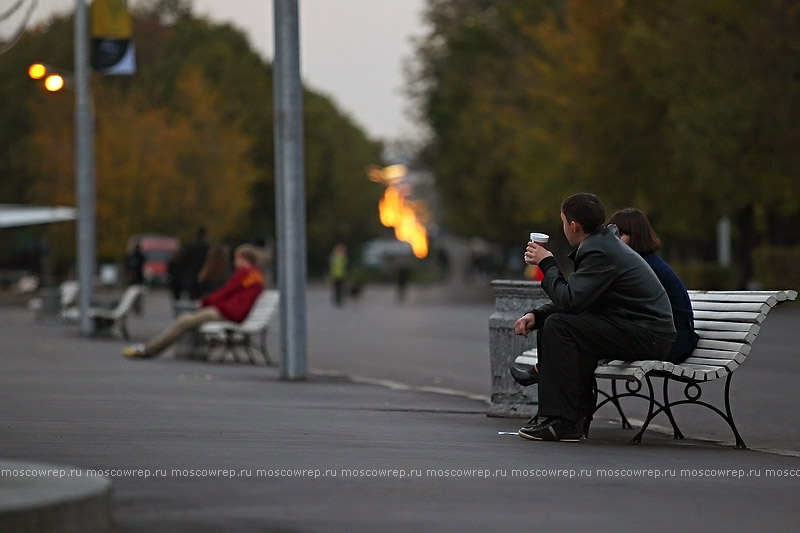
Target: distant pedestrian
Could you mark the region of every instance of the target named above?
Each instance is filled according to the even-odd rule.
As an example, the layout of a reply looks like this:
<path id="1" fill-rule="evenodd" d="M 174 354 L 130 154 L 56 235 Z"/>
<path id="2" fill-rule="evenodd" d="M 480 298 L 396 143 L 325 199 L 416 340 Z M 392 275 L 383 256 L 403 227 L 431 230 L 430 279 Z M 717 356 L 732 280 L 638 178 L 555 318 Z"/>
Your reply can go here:
<path id="1" fill-rule="evenodd" d="M 141 249 L 141 246 L 137 243 L 131 251 L 126 257 L 125 262 L 127 280 L 129 285 L 135 285 L 144 283 L 143 266 L 144 268 L 145 257 Z"/>
<path id="2" fill-rule="evenodd" d="M 180 277 L 182 281 L 182 289 L 187 291 L 190 299 L 194 300 L 199 299 L 201 295 L 197 277 L 204 264 L 210 245 L 207 240 L 207 231 L 205 227 L 200 227 L 197 231 L 196 238 L 186 246 L 181 255 L 180 260 Z"/>
<path id="3" fill-rule="evenodd" d="M 181 257 L 184 250 L 177 250 L 170 259 L 167 265 L 168 281 L 170 292 L 174 300 L 180 300 L 184 289 L 183 284 L 181 268 Z"/>
<path id="4" fill-rule="evenodd" d="M 405 300 L 409 280 L 410 274 L 410 266 L 405 258 L 399 258 L 396 271 L 397 291 L 397 299 L 401 302 Z"/>
<path id="5" fill-rule="evenodd" d="M 334 248 L 329 258 L 329 274 L 332 284 L 332 299 L 335 306 L 339 307 L 343 305 L 345 285 L 348 267 L 348 259 L 346 245 L 339 243 Z"/>

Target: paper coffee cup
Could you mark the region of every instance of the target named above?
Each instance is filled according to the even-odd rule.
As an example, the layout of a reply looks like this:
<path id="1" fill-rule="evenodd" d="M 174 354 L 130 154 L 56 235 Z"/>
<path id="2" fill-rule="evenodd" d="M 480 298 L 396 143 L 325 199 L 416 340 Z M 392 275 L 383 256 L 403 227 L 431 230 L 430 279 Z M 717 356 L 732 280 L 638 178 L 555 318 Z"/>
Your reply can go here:
<path id="1" fill-rule="evenodd" d="M 538 245 L 547 247 L 546 246 L 549 241 L 549 235 L 542 233 L 534 232 L 530 232 L 530 241 L 534 242 Z"/>

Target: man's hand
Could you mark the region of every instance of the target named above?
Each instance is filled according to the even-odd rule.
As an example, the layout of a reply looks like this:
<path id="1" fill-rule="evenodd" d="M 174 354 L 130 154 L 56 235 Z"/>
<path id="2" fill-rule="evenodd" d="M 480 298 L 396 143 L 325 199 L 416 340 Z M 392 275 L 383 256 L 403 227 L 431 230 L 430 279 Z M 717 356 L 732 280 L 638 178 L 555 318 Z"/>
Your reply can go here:
<path id="1" fill-rule="evenodd" d="M 534 328 L 535 322 L 535 315 L 532 313 L 527 313 L 516 321 L 514 326 L 514 330 L 517 335 L 521 335 L 527 338 L 529 332 Z"/>
<path id="2" fill-rule="evenodd" d="M 545 258 L 554 255 L 544 247 L 537 244 L 531 241 L 532 242 L 528 242 L 524 256 L 525 263 L 532 265 L 537 265 Z"/>

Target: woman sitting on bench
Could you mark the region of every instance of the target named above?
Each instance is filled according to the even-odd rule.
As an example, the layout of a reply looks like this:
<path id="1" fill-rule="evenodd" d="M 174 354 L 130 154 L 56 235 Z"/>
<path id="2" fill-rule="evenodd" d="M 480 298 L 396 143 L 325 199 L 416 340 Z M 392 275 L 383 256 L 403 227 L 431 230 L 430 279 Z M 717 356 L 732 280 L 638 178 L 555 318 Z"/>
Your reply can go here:
<path id="1" fill-rule="evenodd" d="M 678 364 L 682 362 L 690 355 L 697 345 L 699 338 L 694 329 L 694 318 L 690 299 L 684 284 L 668 264 L 655 253 L 661 247 L 661 243 L 645 214 L 637 208 L 626 208 L 615 213 L 608 219 L 608 224 L 615 224 L 619 231 L 621 240 L 627 244 L 642 257 L 652 268 L 665 290 L 670 300 L 675 328 L 677 334 L 671 350 L 666 360 L 672 363 Z"/>
<path id="2" fill-rule="evenodd" d="M 124 356 L 135 358 L 154 358 L 186 332 L 195 329 L 207 322 L 225 320 L 240 323 L 246 318 L 256 300 L 263 290 L 263 277 L 258 267 L 259 253 L 257 248 L 247 243 L 236 248 L 234 255 L 234 272 L 224 286 L 201 300 L 199 309 L 179 316 L 165 331 L 143 344 L 137 344 L 123 348 Z"/>

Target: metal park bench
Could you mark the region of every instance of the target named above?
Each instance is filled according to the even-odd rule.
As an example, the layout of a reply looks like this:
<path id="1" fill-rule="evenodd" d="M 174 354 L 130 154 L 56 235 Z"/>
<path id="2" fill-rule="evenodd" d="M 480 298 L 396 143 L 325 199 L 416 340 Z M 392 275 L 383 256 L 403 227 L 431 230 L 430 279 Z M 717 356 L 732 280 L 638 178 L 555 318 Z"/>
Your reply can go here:
<path id="1" fill-rule="evenodd" d="M 654 418 L 663 412 L 667 416 L 676 438 L 684 438 L 674 417 L 673 408 L 682 405 L 697 405 L 712 410 L 728 424 L 734 435 L 737 448 L 747 448 L 734 423 L 730 402 L 730 386 L 733 373 L 746 359 L 770 310 L 781 302 L 797 299 L 797 290 L 778 291 L 689 291 L 695 318 L 695 328 L 700 338 L 699 344 L 687 360 L 680 364 L 651 360 L 629 362 L 617 360 L 602 361 L 595 371 L 595 380 L 611 379 L 611 394 L 597 389 L 598 396 L 595 411 L 607 404 L 615 405 L 625 429 L 631 427 L 621 407 L 620 399 L 631 397 L 642 398 L 649 402 L 647 414 L 641 428 L 630 441 L 639 444 L 644 433 Z M 725 384 L 721 408 L 702 399 L 702 385 L 723 377 Z M 531 349 L 515 359 L 517 364 L 535 364 L 537 350 Z M 670 398 L 668 386 L 672 383 L 684 384 L 683 397 L 676 400 Z M 653 378 L 663 378 L 661 393 L 658 398 Z M 616 381 L 625 381 L 625 390 L 621 392 L 617 390 Z"/>
<path id="2" fill-rule="evenodd" d="M 116 327 L 119 331 L 121 336 L 126 340 L 130 338 L 127 323 L 128 317 L 135 309 L 139 301 L 144 295 L 145 288 L 141 285 L 130 285 L 123 293 L 118 303 L 112 308 L 106 308 L 93 306 L 89 308 L 88 312 L 94 322 L 95 332 L 109 331 Z M 61 311 L 61 319 L 74 322 L 79 320 L 80 314 L 78 306 L 74 304 Z M 70 296 L 77 297 L 77 285 L 75 285 L 75 294 Z M 62 303 L 66 294 L 62 293 Z M 70 291 L 74 290 L 70 286 Z"/>
<path id="3" fill-rule="evenodd" d="M 256 364 L 260 362 L 269 365 L 273 364 L 267 348 L 267 335 L 269 327 L 278 307 L 280 298 L 278 290 L 266 290 L 261 293 L 243 322 L 239 323 L 227 321 L 214 321 L 205 323 L 198 329 L 199 341 L 204 344 L 208 361 L 216 360 L 223 361 L 230 355 L 235 360 L 240 359 L 242 355 L 246 356 L 245 362 Z"/>

